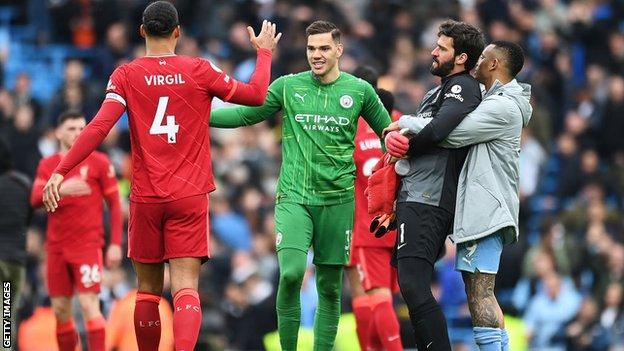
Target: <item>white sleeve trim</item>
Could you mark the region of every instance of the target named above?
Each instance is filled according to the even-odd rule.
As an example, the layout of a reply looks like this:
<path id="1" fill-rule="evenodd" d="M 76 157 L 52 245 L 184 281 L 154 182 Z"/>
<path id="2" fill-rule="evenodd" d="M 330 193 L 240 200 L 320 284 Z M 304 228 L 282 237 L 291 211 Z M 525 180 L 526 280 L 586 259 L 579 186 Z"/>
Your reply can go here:
<path id="1" fill-rule="evenodd" d="M 126 106 L 126 102 L 124 98 L 118 94 L 110 92 L 106 94 L 105 99 L 110 99 L 115 100 Z"/>

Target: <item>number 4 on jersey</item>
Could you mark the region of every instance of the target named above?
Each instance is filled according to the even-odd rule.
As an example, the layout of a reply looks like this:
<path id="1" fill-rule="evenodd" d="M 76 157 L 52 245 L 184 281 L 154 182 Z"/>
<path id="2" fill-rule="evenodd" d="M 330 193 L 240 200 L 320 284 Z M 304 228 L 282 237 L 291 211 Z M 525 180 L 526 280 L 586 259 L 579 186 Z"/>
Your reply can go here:
<path id="1" fill-rule="evenodd" d="M 162 125 L 163 120 L 165 115 L 169 97 L 167 96 L 161 96 L 159 100 L 155 116 L 149 131 L 150 135 L 167 134 L 167 139 L 168 143 L 176 143 L 176 135 L 179 130 L 179 125 L 175 124 L 175 116 L 171 115 L 167 115 L 166 124 Z"/>

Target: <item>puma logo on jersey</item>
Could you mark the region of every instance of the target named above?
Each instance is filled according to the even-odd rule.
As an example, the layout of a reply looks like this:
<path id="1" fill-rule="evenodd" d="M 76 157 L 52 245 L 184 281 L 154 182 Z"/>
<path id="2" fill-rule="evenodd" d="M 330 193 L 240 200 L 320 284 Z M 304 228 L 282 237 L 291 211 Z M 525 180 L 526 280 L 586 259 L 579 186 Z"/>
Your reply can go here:
<path id="1" fill-rule="evenodd" d="M 300 95 L 302 94 L 295 92 L 294 95 L 296 97 L 302 100 L 300 101 L 303 103 L 305 102 L 304 99 L 307 94 Z"/>

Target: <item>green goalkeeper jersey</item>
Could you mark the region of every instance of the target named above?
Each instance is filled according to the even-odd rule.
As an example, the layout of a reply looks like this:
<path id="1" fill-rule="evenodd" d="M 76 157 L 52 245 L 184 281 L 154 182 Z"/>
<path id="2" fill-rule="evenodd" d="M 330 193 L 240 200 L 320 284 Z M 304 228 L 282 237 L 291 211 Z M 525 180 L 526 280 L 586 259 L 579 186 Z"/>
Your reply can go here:
<path id="1" fill-rule="evenodd" d="M 388 113 L 371 85 L 363 80 L 344 72 L 334 81 L 328 84 L 323 84 L 314 77 L 310 70 L 280 77 L 271 84 L 264 105 L 257 107 L 238 107 L 213 110 L 210 120 L 210 127 L 231 128 L 259 123 L 283 109 L 282 138 L 282 160 L 276 196 L 278 202 L 293 202 L 308 205 L 328 205 L 344 203 L 354 199 L 354 190 L 355 165 L 353 160 L 354 142 L 359 116 L 363 117 L 377 134 L 381 135 L 382 131 L 391 121 Z"/>

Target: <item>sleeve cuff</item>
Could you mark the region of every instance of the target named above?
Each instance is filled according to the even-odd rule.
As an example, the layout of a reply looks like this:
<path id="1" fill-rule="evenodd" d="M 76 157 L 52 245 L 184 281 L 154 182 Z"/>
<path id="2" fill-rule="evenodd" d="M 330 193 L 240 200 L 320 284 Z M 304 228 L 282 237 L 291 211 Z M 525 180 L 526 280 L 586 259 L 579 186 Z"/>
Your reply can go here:
<path id="1" fill-rule="evenodd" d="M 412 117 L 409 115 L 402 115 L 397 122 L 397 124 L 401 129 L 405 128 L 409 128 L 409 127 L 406 122 L 408 121 L 406 120 Z"/>

